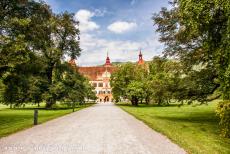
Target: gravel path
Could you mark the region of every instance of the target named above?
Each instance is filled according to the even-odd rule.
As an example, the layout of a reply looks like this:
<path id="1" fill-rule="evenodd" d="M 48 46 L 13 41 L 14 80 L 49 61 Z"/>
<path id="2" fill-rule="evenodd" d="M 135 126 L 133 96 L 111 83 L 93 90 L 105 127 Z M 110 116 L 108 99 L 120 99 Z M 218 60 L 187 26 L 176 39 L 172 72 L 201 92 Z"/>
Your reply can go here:
<path id="1" fill-rule="evenodd" d="M 186 153 L 183 149 L 179 147 L 164 136 L 154 131 L 142 122 L 136 119 L 113 104 L 98 104 L 93 106 L 68 115 L 56 119 L 34 127 L 0 139 L 0 154 L 11 153 L 25 153 L 31 154 L 40 153 L 38 154 L 52 153 L 56 154 L 61 153 L 71 153 L 76 154 L 80 153 L 87 154 L 156 154 L 179 154 Z"/>

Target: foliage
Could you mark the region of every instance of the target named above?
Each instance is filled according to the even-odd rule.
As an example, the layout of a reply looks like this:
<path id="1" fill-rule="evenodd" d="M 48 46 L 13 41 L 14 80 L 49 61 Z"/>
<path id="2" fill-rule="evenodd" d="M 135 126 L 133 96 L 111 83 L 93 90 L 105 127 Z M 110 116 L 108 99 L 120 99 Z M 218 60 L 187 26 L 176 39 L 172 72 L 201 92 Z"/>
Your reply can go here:
<path id="1" fill-rule="evenodd" d="M 157 103 L 158 105 L 167 104 L 169 103 L 171 99 L 178 99 L 179 93 L 183 93 L 179 89 L 179 82 L 181 82 L 182 67 L 180 63 L 175 61 L 168 60 L 164 58 L 154 57 L 152 61 L 147 65 L 137 65 L 129 63 L 120 66 L 117 72 L 115 72 L 112 76 L 111 84 L 114 96 L 120 98 L 128 98 L 133 105 L 137 105 L 139 101 L 141 104 L 143 101 L 148 105 L 151 101 Z M 176 95 L 176 91 L 178 94 Z"/>
<path id="2" fill-rule="evenodd" d="M 121 65 L 117 71 L 116 72 L 112 74 L 111 79 L 111 84 L 112 88 L 113 96 L 116 101 L 119 101 L 121 97 L 126 98 L 127 98 L 126 92 L 126 88 L 131 81 L 134 80 L 134 73 L 136 73 L 132 70 L 134 70 L 134 65 L 131 63 L 126 63 L 128 64 Z"/>
<path id="3" fill-rule="evenodd" d="M 131 99 L 131 103 L 136 106 L 138 105 L 138 101 L 143 97 L 144 93 L 144 87 L 141 81 L 134 81 L 129 84 L 128 85 L 126 91 L 127 96 L 130 101 Z"/>
<path id="4" fill-rule="evenodd" d="M 0 52 L 0 74 L 1 74 L 7 71 L 10 71 L 19 65 L 22 65 L 26 63 L 31 61 L 31 56 L 35 55 L 34 51 L 35 49 L 39 50 L 41 48 L 35 48 L 41 39 L 42 33 L 46 29 L 44 26 L 48 19 L 51 15 L 51 11 L 47 5 L 45 4 L 27 0 L 23 1 L 19 0 L 5 0 L 0 2 L 0 10 L 1 14 L 0 25 L 1 29 L 0 30 L 0 37 L 1 41 Z"/>
<path id="5" fill-rule="evenodd" d="M 230 89 L 229 84 L 230 79 L 229 72 L 230 63 L 229 40 L 230 29 L 229 28 L 230 2 L 223 0 L 212 0 L 208 2 L 204 0 L 197 1 L 183 0 L 175 0 L 171 3 L 173 7 L 169 10 L 166 8 L 162 8 L 161 11 L 153 16 L 154 23 L 157 27 L 157 30 L 160 34 L 160 41 L 165 43 L 166 47 L 164 52 L 165 56 L 179 59 L 184 66 L 186 75 L 193 75 L 196 77 L 202 76 L 202 80 L 198 82 L 194 81 L 193 83 L 199 87 L 197 95 L 202 95 L 204 101 L 208 96 L 217 90 L 221 90 L 224 99 L 229 99 L 230 95 L 229 94 Z M 199 70 L 195 69 L 199 66 Z M 210 84 L 207 86 L 203 85 L 205 84 Z M 202 97 L 198 96 L 198 100 Z M 208 79 L 204 77 L 209 76 Z M 206 93 L 202 93 L 203 90 Z M 193 98 L 195 98 L 194 94 Z"/>
<path id="6" fill-rule="evenodd" d="M 188 71 L 185 69 L 185 65 L 177 60 L 170 60 L 166 58 L 162 57 L 154 57 L 152 61 L 149 62 L 147 66 L 145 65 L 125 64 L 120 66 L 117 72 L 112 75 L 112 79 L 113 95 L 119 98 L 127 98 L 131 101 L 133 105 L 138 103 L 133 102 L 141 102 L 144 100 L 147 104 L 151 102 L 156 103 L 159 105 L 167 105 L 173 101 L 178 101 L 182 104 L 186 102 L 189 104 L 196 101 L 203 103 L 219 98 L 220 94 L 217 90 L 219 85 L 213 82 L 213 77 L 215 72 L 210 68 L 202 68 L 198 67 Z"/>
<path id="7" fill-rule="evenodd" d="M 1 16 L 0 23 L 1 28 L 0 31 L 0 54 L 1 94 L 1 102 L 8 105 L 15 106 L 19 106 L 31 102 L 38 104 L 43 101 L 46 101 L 47 108 L 51 108 L 57 101 L 78 101 L 83 102 L 86 97 L 94 98 L 95 96 L 92 92 L 88 92 L 92 89 L 88 84 L 85 78 L 68 65 L 68 64 L 62 60 L 67 56 L 71 57 L 73 59 L 80 55 L 81 50 L 79 46 L 79 29 L 77 29 L 78 22 L 73 19 L 73 14 L 66 12 L 58 14 L 53 13 L 50 9 L 48 5 L 41 1 L 17 0 L 6 0 L 0 2 L 0 12 Z"/>
<path id="8" fill-rule="evenodd" d="M 159 105 L 163 104 L 168 98 L 167 99 L 168 93 L 168 89 L 169 83 L 168 74 L 164 71 L 165 69 L 165 64 L 166 60 L 162 58 L 158 57 L 154 57 L 154 59 L 150 62 L 149 66 L 150 72 L 149 74 L 150 78 L 151 92 L 151 96 L 155 103 L 156 103 Z"/>
<path id="9" fill-rule="evenodd" d="M 123 65 L 119 66 L 118 71 L 112 74 L 111 79 L 111 83 L 113 95 L 115 99 L 117 102 L 121 99 L 129 99 L 132 103 L 134 105 L 138 105 L 138 103 L 143 101 L 144 98 L 148 103 L 149 101 L 149 95 L 148 80 L 146 79 L 148 72 L 146 67 L 145 66 L 147 65 L 139 66 L 138 65 L 131 63 L 126 63 Z"/>
<path id="10" fill-rule="evenodd" d="M 219 102 L 217 109 L 217 111 L 216 111 L 218 116 L 220 117 L 220 122 L 219 124 L 221 128 L 221 135 L 225 137 L 230 137 L 230 101 L 228 100 L 223 101 Z"/>
<path id="11" fill-rule="evenodd" d="M 151 92 L 151 97 L 153 101 L 159 105 L 167 105 L 173 100 L 179 101 L 183 102 L 183 101 L 188 99 L 185 95 L 186 90 L 185 85 L 186 82 L 184 82 L 186 78 L 184 75 L 183 67 L 182 65 L 179 61 L 171 60 L 159 57 L 154 57 L 152 61 L 150 62 L 149 67 L 149 80 Z"/>
<path id="12" fill-rule="evenodd" d="M 47 25 L 48 32 L 46 34 L 47 36 L 43 39 L 42 44 L 46 44 L 47 45 L 43 47 L 41 51 L 44 59 L 46 76 L 48 83 L 48 88 L 44 96 L 46 96 L 47 107 L 50 108 L 55 102 L 63 97 L 64 93 L 64 91 L 62 91 L 62 87 L 66 85 L 56 80 L 61 79 L 62 79 L 62 76 L 57 76 L 62 74 L 57 72 L 61 72 L 64 70 L 60 70 L 58 69 L 63 69 L 61 60 L 64 56 L 68 55 L 73 59 L 80 55 L 80 51 L 79 44 L 78 40 L 76 40 L 79 34 L 79 30 L 75 28 L 77 22 L 74 21 L 73 16 L 73 15 L 66 12 L 57 15 L 53 15 L 48 22 Z M 52 37 L 47 37 L 50 36 Z"/>

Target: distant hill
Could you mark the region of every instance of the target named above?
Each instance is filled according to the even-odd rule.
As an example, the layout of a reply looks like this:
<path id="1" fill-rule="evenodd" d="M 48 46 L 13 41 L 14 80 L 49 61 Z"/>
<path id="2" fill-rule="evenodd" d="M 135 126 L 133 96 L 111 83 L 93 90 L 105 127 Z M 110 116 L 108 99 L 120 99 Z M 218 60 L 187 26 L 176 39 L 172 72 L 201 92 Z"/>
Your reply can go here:
<path id="1" fill-rule="evenodd" d="M 114 66 L 118 66 L 129 62 L 112 62 L 111 64 Z M 97 65 L 100 66 L 104 66 L 102 65 Z"/>
<path id="2" fill-rule="evenodd" d="M 128 62 L 112 62 L 111 64 L 115 66 L 127 63 Z"/>

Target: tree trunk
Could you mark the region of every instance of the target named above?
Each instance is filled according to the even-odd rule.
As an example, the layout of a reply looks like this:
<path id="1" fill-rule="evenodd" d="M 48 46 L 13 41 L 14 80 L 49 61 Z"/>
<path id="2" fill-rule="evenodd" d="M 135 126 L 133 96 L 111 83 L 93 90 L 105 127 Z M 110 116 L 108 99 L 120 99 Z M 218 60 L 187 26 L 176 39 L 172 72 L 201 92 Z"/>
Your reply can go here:
<path id="1" fill-rule="evenodd" d="M 47 109 L 51 109 L 53 104 L 53 103 L 49 101 L 47 102 L 46 103 L 46 107 Z"/>
<path id="2" fill-rule="evenodd" d="M 148 95 L 145 99 L 146 104 L 148 105 L 150 100 L 149 99 Z"/>
<path id="3" fill-rule="evenodd" d="M 53 105 L 53 103 L 54 105 L 56 101 L 53 99 L 51 99 L 46 102 L 46 107 L 47 109 L 51 109 Z"/>
<path id="4" fill-rule="evenodd" d="M 134 99 L 132 97 L 131 102 L 131 104 L 134 105 L 135 103 L 134 104 Z"/>
<path id="5" fill-rule="evenodd" d="M 137 97 L 133 96 L 132 97 L 131 101 L 133 106 L 138 106 L 138 101 L 139 101 Z"/>
<path id="6" fill-rule="evenodd" d="M 46 71 L 47 79 L 50 87 L 52 84 L 52 80 L 53 74 L 54 64 L 56 63 L 50 62 L 48 63 L 48 67 Z M 50 100 L 46 101 L 46 108 L 48 109 L 52 108 L 52 105 L 56 102 L 51 98 Z"/>
<path id="7" fill-rule="evenodd" d="M 136 101 L 134 96 L 132 96 L 131 101 L 132 105 L 135 106 L 136 106 Z"/>
<path id="8" fill-rule="evenodd" d="M 48 83 L 51 85 L 52 84 L 52 80 L 54 65 L 56 63 L 50 62 L 48 65 L 48 67 L 46 71 L 47 79 L 48 79 Z"/>
<path id="9" fill-rule="evenodd" d="M 168 99 L 166 99 L 166 105 L 169 106 L 169 104 L 170 100 Z"/>
<path id="10" fill-rule="evenodd" d="M 162 99 L 160 97 L 157 101 L 158 106 L 160 106 L 162 103 Z"/>

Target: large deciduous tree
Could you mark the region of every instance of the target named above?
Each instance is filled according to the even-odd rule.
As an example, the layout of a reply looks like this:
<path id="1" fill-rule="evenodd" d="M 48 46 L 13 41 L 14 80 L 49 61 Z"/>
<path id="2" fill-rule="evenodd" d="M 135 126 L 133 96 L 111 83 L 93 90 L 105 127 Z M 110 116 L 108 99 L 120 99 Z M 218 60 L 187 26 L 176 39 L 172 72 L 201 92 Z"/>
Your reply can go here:
<path id="1" fill-rule="evenodd" d="M 111 79 L 111 84 L 112 88 L 113 96 L 116 101 L 119 101 L 121 97 L 126 98 L 127 98 L 126 89 L 129 83 L 133 80 L 134 80 L 134 70 L 135 66 L 131 63 L 128 63 L 120 66 L 118 71 L 112 74 Z"/>
<path id="2" fill-rule="evenodd" d="M 40 102 L 45 100 L 47 108 L 50 108 L 57 100 L 64 101 L 68 100 L 77 101 L 84 101 L 85 97 L 91 98 L 95 98 L 95 94 L 90 90 L 92 90 L 91 86 L 87 83 L 86 79 L 70 67 L 64 60 L 66 56 L 70 57 L 73 59 L 80 55 L 79 36 L 78 22 L 73 19 L 73 14 L 66 12 L 58 14 L 53 13 L 49 6 L 42 1 L 24 0 L 5 0 L 0 2 L 0 50 L 0 71 L 1 77 L 0 82 L 1 102 L 12 105 L 18 106 L 25 103 L 31 102 L 39 104 Z"/>
<path id="3" fill-rule="evenodd" d="M 73 59 L 80 55 L 80 50 L 78 38 L 79 32 L 80 31 L 76 28 L 77 22 L 75 22 L 73 18 L 73 14 L 70 14 L 66 12 L 65 13 L 57 15 L 53 15 L 47 24 L 47 35 L 46 39 L 43 40 L 42 44 L 45 44 L 41 50 L 42 55 L 44 59 L 47 80 L 49 85 L 47 91 L 49 92 L 52 88 L 50 87 L 56 87 L 53 83 L 53 79 L 55 68 L 57 71 L 59 65 L 64 57 L 64 56 L 68 55 L 69 56 Z M 46 97 L 47 106 L 48 108 L 52 106 L 55 103 L 56 99 L 52 97 Z"/>
<path id="4" fill-rule="evenodd" d="M 4 87 L 2 93 L 2 101 L 7 104 L 11 104 L 19 105 L 27 102 L 30 100 L 29 91 L 31 84 L 30 80 L 32 76 L 36 77 L 40 76 L 42 71 L 40 63 L 37 63 L 39 58 L 37 55 L 38 47 L 37 49 L 37 44 L 41 37 L 45 28 L 43 25 L 48 21 L 51 15 L 51 11 L 46 4 L 33 1 L 21 0 L 6 0 L 0 2 L 0 42 L 0 69 L 1 79 L 4 84 Z"/>
<path id="5" fill-rule="evenodd" d="M 116 72 L 112 74 L 111 79 L 111 83 L 113 95 L 116 101 L 120 101 L 120 98 L 127 99 L 131 100 L 132 105 L 138 105 L 138 103 L 143 101 L 145 99 L 148 103 L 149 101 L 149 97 L 150 97 L 147 77 L 148 71 L 148 70 L 145 66 L 147 65 L 139 66 L 138 65 L 131 63 L 127 63 L 125 64 L 120 66 Z"/>
<path id="6" fill-rule="evenodd" d="M 153 18 L 154 22 L 157 27 L 157 31 L 160 32 L 160 41 L 165 43 L 166 47 L 164 52 L 165 56 L 177 58 L 186 66 L 187 74 L 189 75 L 193 74 L 193 79 L 196 75 L 198 81 L 193 83 L 201 86 L 197 89 L 198 94 L 203 94 L 207 96 L 218 89 L 222 91 L 223 99 L 230 99 L 230 77 L 229 73 L 230 65 L 230 45 L 229 41 L 230 37 L 230 2 L 223 0 L 212 0 L 208 1 L 204 0 L 197 1 L 185 0 L 175 0 L 171 2 L 172 6 L 170 10 L 163 8 L 159 13 L 154 15 Z M 196 68 L 200 65 L 199 69 Z"/>
<path id="7" fill-rule="evenodd" d="M 34 47 L 39 43 L 39 40 L 42 40 L 43 33 L 46 29 L 45 25 L 49 19 L 51 15 L 51 11 L 47 5 L 39 2 L 24 0 L 5 0 L 0 2 L 0 37 L 1 41 L 0 52 L 0 71 L 1 75 L 6 71 L 10 71 L 14 69 L 18 65 L 22 65 L 30 61 L 35 53 L 34 54 L 35 49 L 39 49 Z"/>

